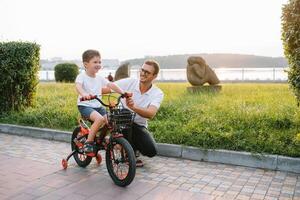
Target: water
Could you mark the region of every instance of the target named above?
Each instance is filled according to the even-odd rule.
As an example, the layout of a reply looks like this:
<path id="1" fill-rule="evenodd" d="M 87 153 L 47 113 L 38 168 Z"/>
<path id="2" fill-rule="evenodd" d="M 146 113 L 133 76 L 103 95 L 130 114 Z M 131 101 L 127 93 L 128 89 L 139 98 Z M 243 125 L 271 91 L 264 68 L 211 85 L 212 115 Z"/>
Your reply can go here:
<path id="1" fill-rule="evenodd" d="M 283 82 L 287 81 L 287 74 L 284 70 L 286 68 L 215 68 L 214 70 L 218 77 L 222 81 L 283 81 Z M 186 69 L 161 69 L 159 74 L 157 80 L 162 81 L 187 81 L 186 73 Z M 39 77 L 41 81 L 55 81 L 54 71 L 39 71 Z M 103 77 L 107 77 L 110 72 L 113 76 L 115 74 L 115 70 L 106 70 L 104 69 L 99 72 Z M 131 77 L 136 78 L 139 76 L 139 70 L 133 69 L 135 70 L 131 70 Z"/>

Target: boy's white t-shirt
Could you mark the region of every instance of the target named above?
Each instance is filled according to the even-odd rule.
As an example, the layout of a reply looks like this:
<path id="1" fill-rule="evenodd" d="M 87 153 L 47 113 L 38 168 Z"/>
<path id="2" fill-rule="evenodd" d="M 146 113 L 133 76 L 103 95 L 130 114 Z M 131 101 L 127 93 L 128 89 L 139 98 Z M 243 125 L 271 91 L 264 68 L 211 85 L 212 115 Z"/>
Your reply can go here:
<path id="1" fill-rule="evenodd" d="M 102 93 L 102 88 L 106 86 L 109 82 L 108 80 L 98 75 L 95 76 L 97 77 L 91 77 L 87 75 L 85 71 L 81 72 L 76 78 L 75 83 L 81 83 L 84 90 L 88 94 L 97 95 L 101 95 Z M 79 95 L 77 101 L 77 105 L 92 107 L 94 108 L 101 107 L 101 106 L 100 102 L 95 99 L 93 100 L 84 101 L 80 101 L 81 95 Z"/>

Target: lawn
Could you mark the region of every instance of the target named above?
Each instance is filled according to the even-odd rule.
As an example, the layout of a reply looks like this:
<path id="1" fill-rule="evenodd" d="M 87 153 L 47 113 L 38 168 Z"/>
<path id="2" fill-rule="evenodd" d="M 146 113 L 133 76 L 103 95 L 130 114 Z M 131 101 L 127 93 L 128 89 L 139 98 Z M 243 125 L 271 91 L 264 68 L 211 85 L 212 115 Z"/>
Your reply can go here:
<path id="1" fill-rule="evenodd" d="M 296 157 L 300 157 L 300 120 L 299 107 L 297 107 L 293 94 L 286 84 L 223 84 L 221 93 L 209 93 L 209 92 L 193 94 L 188 93 L 186 89 L 188 83 L 157 83 L 166 95 L 157 116 L 149 123 L 149 128 L 152 132 L 157 142 L 178 144 L 213 149 L 225 149 L 241 151 L 246 151 L 258 153 L 266 153 L 277 154 Z M 11 113 L 7 116 L 0 117 L 0 122 L 57 129 L 70 131 L 76 126 L 79 115 L 76 106 L 76 93 L 73 84 L 41 83 L 38 86 L 36 102 L 34 106 L 22 112 L 15 113 Z"/>

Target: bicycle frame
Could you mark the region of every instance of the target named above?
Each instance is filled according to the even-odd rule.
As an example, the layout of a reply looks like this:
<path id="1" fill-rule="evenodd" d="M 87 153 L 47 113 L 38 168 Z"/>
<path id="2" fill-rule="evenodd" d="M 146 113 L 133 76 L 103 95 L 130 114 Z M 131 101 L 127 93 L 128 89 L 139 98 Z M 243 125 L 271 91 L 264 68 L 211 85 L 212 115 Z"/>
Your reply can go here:
<path id="1" fill-rule="evenodd" d="M 100 135 L 95 137 L 96 147 L 96 153 L 100 150 L 106 150 L 107 148 L 108 143 L 110 143 L 112 139 L 117 138 L 123 137 L 123 135 L 119 129 L 113 124 L 111 120 L 108 119 L 108 124 L 104 125 L 103 127 L 99 129 L 100 133 Z M 91 95 L 89 99 L 81 98 L 80 101 L 96 99 L 98 101 L 104 106 L 109 108 L 109 114 L 112 114 L 114 110 L 118 107 L 121 101 L 121 98 L 126 98 L 131 97 L 132 94 L 124 94 L 126 95 L 122 95 L 117 98 L 117 103 L 112 105 L 109 101 L 109 104 L 105 104 L 97 95 L 92 96 Z M 81 117 L 79 120 L 80 132 L 81 134 L 79 138 L 74 138 L 74 142 L 78 148 L 82 148 L 83 144 L 80 140 L 87 136 L 90 132 L 89 127 L 84 121 Z M 73 150 L 67 157 L 66 159 L 63 159 L 62 164 L 64 169 L 68 168 L 67 167 L 67 162 L 76 152 L 76 150 Z M 95 157 L 99 165 L 102 159 L 98 157 L 102 155 L 100 155 L 92 153 L 87 155 L 91 157 Z M 108 130 L 111 134 L 111 136 L 109 142 L 107 141 L 104 142 L 105 137 L 108 135 Z"/>

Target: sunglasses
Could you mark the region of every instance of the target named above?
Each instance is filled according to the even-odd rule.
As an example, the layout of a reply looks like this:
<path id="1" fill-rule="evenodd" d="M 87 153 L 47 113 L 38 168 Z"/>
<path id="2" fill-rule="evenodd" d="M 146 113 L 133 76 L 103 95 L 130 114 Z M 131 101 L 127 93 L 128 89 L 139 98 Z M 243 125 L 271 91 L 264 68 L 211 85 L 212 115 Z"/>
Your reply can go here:
<path id="1" fill-rule="evenodd" d="M 142 68 L 140 68 L 140 72 L 144 73 L 147 77 L 149 75 L 152 74 L 151 72 Z"/>

